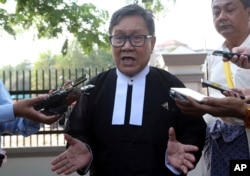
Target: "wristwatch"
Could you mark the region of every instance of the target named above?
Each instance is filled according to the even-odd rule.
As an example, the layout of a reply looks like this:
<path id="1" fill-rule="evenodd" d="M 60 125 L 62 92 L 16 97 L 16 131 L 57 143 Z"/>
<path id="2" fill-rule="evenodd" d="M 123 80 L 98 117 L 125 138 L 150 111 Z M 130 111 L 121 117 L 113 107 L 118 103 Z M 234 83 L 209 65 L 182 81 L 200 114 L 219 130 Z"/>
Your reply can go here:
<path id="1" fill-rule="evenodd" d="M 244 122 L 245 128 L 246 128 L 250 129 L 250 106 L 249 104 L 246 110 L 246 116 L 244 118 Z"/>

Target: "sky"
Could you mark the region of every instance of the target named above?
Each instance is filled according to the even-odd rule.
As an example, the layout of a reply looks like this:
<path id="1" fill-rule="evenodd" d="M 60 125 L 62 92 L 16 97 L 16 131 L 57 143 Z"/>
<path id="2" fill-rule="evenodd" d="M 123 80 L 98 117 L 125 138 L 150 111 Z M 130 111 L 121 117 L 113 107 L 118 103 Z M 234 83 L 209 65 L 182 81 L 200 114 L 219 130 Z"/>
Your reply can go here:
<path id="1" fill-rule="evenodd" d="M 168 40 L 176 40 L 186 44 L 193 49 L 215 49 L 222 43 L 223 39 L 215 30 L 212 22 L 211 5 L 211 0 L 176 0 L 176 4 L 171 3 L 167 3 L 167 12 L 163 14 L 157 15 L 155 20 L 157 44 L 161 43 Z M 32 62 L 38 58 L 40 53 L 50 50 L 54 53 L 60 53 L 64 38 L 49 40 L 44 39 L 40 40 L 34 39 L 32 32 L 27 32 L 17 36 L 16 41 L 12 36 L 5 34 L 0 34 L 0 46 L 1 66 L 10 64 L 15 65 L 26 59 Z M 109 11 L 110 15 L 117 9 L 125 5 L 126 5 L 125 0 L 111 0 L 112 4 L 102 0 L 78 0 L 78 2 L 90 2 L 94 4 L 98 7 Z"/>

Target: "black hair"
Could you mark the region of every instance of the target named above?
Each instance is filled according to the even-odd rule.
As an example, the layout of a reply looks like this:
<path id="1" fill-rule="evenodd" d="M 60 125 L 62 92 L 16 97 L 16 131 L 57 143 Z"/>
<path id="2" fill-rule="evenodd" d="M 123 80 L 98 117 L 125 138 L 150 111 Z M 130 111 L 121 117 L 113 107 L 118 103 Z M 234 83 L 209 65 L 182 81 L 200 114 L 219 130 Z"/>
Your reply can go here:
<path id="1" fill-rule="evenodd" d="M 245 9 L 249 7 L 250 7 L 250 0 L 240 0 L 243 5 Z M 213 0 L 212 1 L 213 3 Z"/>
<path id="2" fill-rule="evenodd" d="M 245 8 L 246 8 L 250 7 L 250 0 L 241 0 L 242 3 Z"/>
<path id="3" fill-rule="evenodd" d="M 111 18 L 110 24 L 109 27 L 109 32 L 110 36 L 112 32 L 114 26 L 118 24 L 123 17 L 137 15 L 135 16 L 140 16 L 144 19 L 145 23 L 150 35 L 154 36 L 155 34 L 155 27 L 154 18 L 153 14 L 151 10 L 145 9 L 137 4 L 130 4 L 132 5 L 128 5 L 121 8 L 115 12 L 113 14 Z"/>

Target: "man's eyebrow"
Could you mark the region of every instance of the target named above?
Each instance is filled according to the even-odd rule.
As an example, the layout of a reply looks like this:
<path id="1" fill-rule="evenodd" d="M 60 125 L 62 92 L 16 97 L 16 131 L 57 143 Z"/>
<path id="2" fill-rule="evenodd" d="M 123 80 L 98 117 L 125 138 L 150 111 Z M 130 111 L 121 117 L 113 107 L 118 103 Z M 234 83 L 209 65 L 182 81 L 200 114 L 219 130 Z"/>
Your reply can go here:
<path id="1" fill-rule="evenodd" d="M 131 33 L 128 35 L 137 35 L 142 34 L 142 30 L 140 29 L 136 30 L 132 30 L 128 32 Z M 124 33 L 126 32 L 124 31 L 119 29 L 115 31 L 114 31 L 113 35 L 126 35 Z"/>
<path id="2" fill-rule="evenodd" d="M 226 6 L 227 7 L 231 5 L 235 5 L 234 4 L 233 2 L 228 2 L 224 4 L 222 5 L 224 6 L 216 5 L 212 6 L 212 9 L 220 9 L 222 7 Z"/>

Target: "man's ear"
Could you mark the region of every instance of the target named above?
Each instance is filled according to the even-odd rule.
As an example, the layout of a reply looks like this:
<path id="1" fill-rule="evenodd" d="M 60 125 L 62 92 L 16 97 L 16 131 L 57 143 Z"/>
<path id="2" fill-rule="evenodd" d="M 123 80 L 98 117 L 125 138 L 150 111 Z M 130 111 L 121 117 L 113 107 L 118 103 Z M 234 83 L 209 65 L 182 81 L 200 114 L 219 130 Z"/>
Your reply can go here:
<path id="1" fill-rule="evenodd" d="M 156 41 L 156 37 L 154 35 L 151 39 L 151 49 L 153 52 L 155 45 Z"/>

